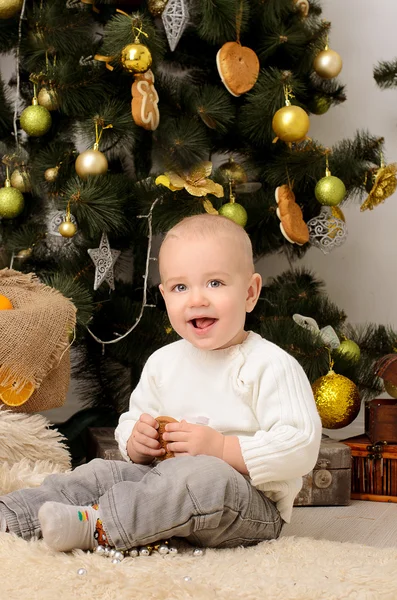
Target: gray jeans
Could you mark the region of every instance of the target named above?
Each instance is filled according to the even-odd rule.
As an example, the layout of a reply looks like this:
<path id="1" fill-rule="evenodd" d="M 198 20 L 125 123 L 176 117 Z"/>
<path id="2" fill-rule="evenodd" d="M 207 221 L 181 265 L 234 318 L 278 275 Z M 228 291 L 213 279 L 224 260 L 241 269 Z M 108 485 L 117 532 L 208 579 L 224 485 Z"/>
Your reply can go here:
<path id="1" fill-rule="evenodd" d="M 249 480 L 223 461 L 215 457 L 203 456 L 184 456 L 160 462 L 151 467 L 124 462 L 96 459 L 75 469 L 72 473 L 48 476 L 40 487 L 21 490 L 0 497 L 0 510 L 6 518 L 9 530 L 26 539 L 41 535 L 37 514 L 40 507 L 45 501 L 54 501 L 72 505 L 91 505 L 98 501 L 104 529 L 112 546 L 122 550 L 151 543 L 172 537 L 181 537 L 193 545 L 207 547 L 231 547 L 256 544 L 261 541 L 279 537 L 283 522 L 274 503 L 251 484 Z"/>

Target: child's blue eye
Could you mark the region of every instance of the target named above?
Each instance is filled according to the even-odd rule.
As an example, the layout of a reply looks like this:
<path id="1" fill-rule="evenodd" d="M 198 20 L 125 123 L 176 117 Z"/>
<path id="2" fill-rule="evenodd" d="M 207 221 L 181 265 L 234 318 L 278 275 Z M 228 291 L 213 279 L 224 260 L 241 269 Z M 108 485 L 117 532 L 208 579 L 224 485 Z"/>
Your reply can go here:
<path id="1" fill-rule="evenodd" d="M 178 285 L 174 286 L 173 290 L 177 292 L 181 292 L 186 291 L 186 286 L 183 284 L 176 284 Z"/>
<path id="2" fill-rule="evenodd" d="M 209 287 L 213 288 L 217 288 L 221 286 L 223 284 L 218 280 L 213 280 L 209 282 Z"/>

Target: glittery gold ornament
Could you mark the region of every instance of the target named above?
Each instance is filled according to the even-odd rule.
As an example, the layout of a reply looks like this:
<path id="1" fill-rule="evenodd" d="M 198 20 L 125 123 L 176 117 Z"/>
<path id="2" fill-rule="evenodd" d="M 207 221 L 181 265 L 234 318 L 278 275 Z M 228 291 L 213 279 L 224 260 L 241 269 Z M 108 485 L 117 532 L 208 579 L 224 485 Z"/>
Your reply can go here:
<path id="1" fill-rule="evenodd" d="M 47 182 L 53 182 L 57 179 L 59 171 L 59 166 L 55 166 L 57 167 L 53 167 L 46 169 L 46 171 L 44 173 L 44 177 Z"/>
<path id="2" fill-rule="evenodd" d="M 219 208 L 218 213 L 223 216 L 233 221 L 237 224 L 244 228 L 247 222 L 248 218 L 247 213 L 244 207 L 238 203 L 234 202 L 231 202 L 224 204 Z"/>
<path id="3" fill-rule="evenodd" d="M 337 177 L 331 175 L 327 175 L 318 181 L 315 188 L 315 195 L 320 204 L 328 206 L 334 206 L 340 203 L 344 198 L 346 194 L 346 189 L 342 180 Z"/>
<path id="4" fill-rule="evenodd" d="M 0 0 L 0 19 L 9 19 L 16 15 L 21 9 L 23 4 L 23 0 Z"/>
<path id="5" fill-rule="evenodd" d="M 121 53 L 121 62 L 124 69 L 131 73 L 144 73 L 149 69 L 152 63 L 152 57 L 149 49 L 137 40 L 135 42 L 124 47 Z"/>
<path id="6" fill-rule="evenodd" d="M 313 67 L 315 71 L 318 75 L 324 79 L 330 79 L 335 77 L 339 74 L 342 69 L 343 64 L 341 56 L 335 51 L 327 47 L 324 50 L 318 53 L 314 60 Z"/>
<path id="7" fill-rule="evenodd" d="M 360 359 L 360 348 L 357 343 L 352 340 L 346 339 L 341 342 L 341 343 L 335 351 L 335 354 L 340 356 L 352 363 L 357 363 Z"/>
<path id="8" fill-rule="evenodd" d="M 33 248 L 26 248 L 28 249 L 23 249 L 19 251 L 16 255 L 16 258 L 23 260 L 31 256 L 33 250 L 31 249 Z"/>
<path id="9" fill-rule="evenodd" d="M 316 380 L 312 385 L 313 392 L 318 411 L 324 428 L 332 429 L 336 429 L 344 427 L 350 424 L 357 416 L 360 409 L 361 401 L 358 390 L 355 384 L 346 377 L 337 374 L 331 369 L 328 374 Z"/>
<path id="10" fill-rule="evenodd" d="M 77 158 L 75 164 L 75 168 L 78 175 L 81 179 L 86 179 L 90 176 L 102 175 L 106 173 L 108 169 L 108 162 L 105 155 L 95 148 L 94 149 L 88 150 L 80 154 Z"/>
<path id="11" fill-rule="evenodd" d="M 70 220 L 66 219 L 59 226 L 58 230 L 60 234 L 64 237 L 69 238 L 73 237 L 76 233 L 77 232 L 77 228 L 75 224 Z"/>
<path id="12" fill-rule="evenodd" d="M 293 105 L 288 105 L 278 110 L 273 117 L 272 124 L 273 129 L 277 137 L 275 141 L 279 138 L 285 142 L 298 142 L 304 140 L 309 129 L 310 123 L 307 113 L 300 107 Z"/>
<path id="13" fill-rule="evenodd" d="M 17 189 L 22 193 L 26 193 L 31 191 L 31 183 L 29 175 L 27 171 L 24 169 L 15 168 L 10 177 L 11 186 Z"/>
<path id="14" fill-rule="evenodd" d="M 373 185 L 368 197 L 362 205 L 360 209 L 361 211 L 370 210 L 382 203 L 390 196 L 394 193 L 397 187 L 397 178 L 396 180 L 397 166 L 396 162 L 386 166 L 381 166 L 377 171 L 375 175 Z"/>
<path id="15" fill-rule="evenodd" d="M 11 219 L 16 217 L 23 211 L 24 205 L 24 198 L 21 192 L 17 189 L 7 185 L 4 187 L 0 188 L 0 218 L 7 219 Z"/>
<path id="16" fill-rule="evenodd" d="M 156 16 L 160 16 L 164 10 L 167 4 L 168 0 L 148 0 L 148 7 L 151 14 L 156 17 Z"/>
<path id="17" fill-rule="evenodd" d="M 396 398 L 397 398 L 397 386 L 392 383 L 389 381 L 384 381 L 384 386 L 385 390 L 391 397 Z"/>
<path id="18" fill-rule="evenodd" d="M 241 165 L 236 162 L 231 158 L 227 162 L 220 165 L 219 169 L 226 178 L 230 181 L 232 185 L 237 185 L 242 184 L 247 182 L 247 175 L 245 171 Z"/>
<path id="19" fill-rule="evenodd" d="M 37 98 L 34 98 L 32 105 L 24 109 L 20 117 L 20 123 L 21 127 L 29 136 L 38 137 L 46 134 L 51 127 L 52 121 L 50 112 L 44 107 L 37 104 Z"/>
<path id="20" fill-rule="evenodd" d="M 339 222 L 334 219 L 338 219 L 344 223 L 347 221 L 346 220 L 343 212 L 339 206 L 327 207 L 330 211 L 329 223 L 328 230 L 328 234 L 329 238 L 333 239 L 337 235 L 340 228 L 339 226 Z"/>
<path id="21" fill-rule="evenodd" d="M 59 102 L 56 91 L 52 87 L 48 86 L 43 86 L 40 90 L 37 97 L 39 105 L 44 107 L 50 111 L 57 110 L 59 107 Z"/>

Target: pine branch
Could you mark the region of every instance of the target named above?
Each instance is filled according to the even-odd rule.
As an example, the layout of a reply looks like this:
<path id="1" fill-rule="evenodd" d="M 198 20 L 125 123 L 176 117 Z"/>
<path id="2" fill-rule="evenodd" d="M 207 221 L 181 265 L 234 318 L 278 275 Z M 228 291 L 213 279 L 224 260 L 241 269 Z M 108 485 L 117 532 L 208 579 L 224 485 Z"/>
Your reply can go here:
<path id="1" fill-rule="evenodd" d="M 375 81 L 381 89 L 388 89 L 392 88 L 397 87 L 397 59 L 391 61 L 382 61 L 378 63 L 375 67 L 373 72 Z"/>

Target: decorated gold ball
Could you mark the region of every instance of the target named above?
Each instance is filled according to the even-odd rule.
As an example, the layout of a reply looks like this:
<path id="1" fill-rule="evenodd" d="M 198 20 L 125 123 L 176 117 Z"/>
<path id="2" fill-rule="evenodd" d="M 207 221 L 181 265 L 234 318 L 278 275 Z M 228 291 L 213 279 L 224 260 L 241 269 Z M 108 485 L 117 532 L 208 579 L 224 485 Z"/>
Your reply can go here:
<path id="1" fill-rule="evenodd" d="M 148 0 L 148 7 L 151 14 L 156 17 L 156 16 L 160 16 L 164 10 L 167 4 L 168 0 Z"/>
<path id="2" fill-rule="evenodd" d="M 224 204 L 219 208 L 218 213 L 223 216 L 233 221 L 237 224 L 244 228 L 247 222 L 248 218 L 247 212 L 243 206 L 239 204 L 234 202 L 235 203 L 228 203 Z"/>
<path id="3" fill-rule="evenodd" d="M 245 171 L 242 166 L 233 160 L 231 160 L 222 164 L 219 168 L 223 175 L 234 185 L 242 184 L 247 182 L 247 175 Z"/>
<path id="4" fill-rule="evenodd" d="M 22 193 L 26 193 L 31 191 L 31 184 L 30 177 L 27 171 L 23 169 L 16 168 L 12 173 L 10 178 L 11 186 L 17 189 Z"/>
<path id="5" fill-rule="evenodd" d="M 384 386 L 385 390 L 391 397 L 396 398 L 397 398 L 397 386 L 390 382 L 391 381 L 385 381 L 384 379 Z"/>
<path id="6" fill-rule="evenodd" d="M 357 343 L 349 339 L 347 339 L 342 341 L 338 348 L 335 349 L 335 354 L 343 358 L 352 363 L 357 363 L 360 359 L 361 352 L 359 347 Z"/>
<path id="7" fill-rule="evenodd" d="M 71 221 L 67 220 L 62 222 L 59 226 L 58 230 L 60 234 L 64 237 L 69 238 L 73 237 L 76 233 L 77 232 L 77 228 L 75 224 Z"/>
<path id="8" fill-rule="evenodd" d="M 312 385 L 313 392 L 318 411 L 322 422 L 323 427 L 330 429 L 336 429 L 344 427 L 350 424 L 357 416 L 360 409 L 361 401 L 357 387 L 351 380 L 330 370 L 328 374 L 316 380 Z"/>
<path id="9" fill-rule="evenodd" d="M 7 19 L 11 18 L 17 14 L 21 9 L 23 4 L 23 0 L 0 0 L 0 19 Z"/>
<path id="10" fill-rule="evenodd" d="M 75 164 L 75 168 L 78 175 L 81 179 L 85 179 L 91 176 L 95 176 L 105 174 L 108 169 L 108 162 L 106 156 L 101 152 L 99 150 L 91 149 L 80 154 L 77 158 Z"/>
<path id="11" fill-rule="evenodd" d="M 275 114 L 272 121 L 272 127 L 278 138 L 286 142 L 297 142 L 304 139 L 310 127 L 310 123 L 308 115 L 301 107 L 290 105 L 279 109 Z"/>
<path id="12" fill-rule="evenodd" d="M 331 175 L 322 178 L 317 183 L 315 189 L 315 195 L 320 204 L 328 206 L 334 206 L 342 202 L 346 194 L 346 189 L 342 180 L 337 177 Z"/>
<path id="13" fill-rule="evenodd" d="M 124 69 L 131 73 L 144 73 L 149 69 L 152 63 L 152 57 L 149 49 L 144 44 L 138 43 L 132 43 L 134 44 L 129 44 L 123 48 L 121 55 L 121 62 Z"/>
<path id="14" fill-rule="evenodd" d="M 51 167 L 45 170 L 44 175 L 45 180 L 48 182 L 53 182 L 57 179 L 59 171 L 59 167 L 58 166 L 56 167 Z"/>
<path id="15" fill-rule="evenodd" d="M 314 60 L 313 67 L 316 73 L 321 77 L 325 79 L 330 79 L 335 77 L 341 72 L 343 64 L 341 56 L 335 51 L 331 49 L 325 49 L 317 54 Z"/>
<path id="16" fill-rule="evenodd" d="M 38 137 L 46 134 L 51 127 L 52 121 L 50 112 L 45 107 L 38 105 L 32 105 L 26 108 L 25 108 L 20 117 L 20 123 L 21 127 L 29 136 Z"/>
<path id="17" fill-rule="evenodd" d="M 56 92 L 53 88 L 45 86 L 41 88 L 38 94 L 37 98 L 39 105 L 44 107 L 50 111 L 57 110 L 59 107 L 59 102 L 58 97 Z"/>
<path id="18" fill-rule="evenodd" d="M 23 211 L 24 205 L 24 198 L 21 192 L 17 189 L 10 186 L 10 187 L 5 186 L 5 187 L 0 188 L 0 218 L 7 219 L 11 219 L 16 217 Z"/>
<path id="19" fill-rule="evenodd" d="M 26 248 L 28 249 L 23 249 L 18 252 L 16 256 L 16 258 L 21 259 L 25 259 L 31 256 L 33 251 L 32 248 Z"/>

